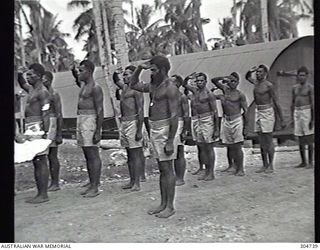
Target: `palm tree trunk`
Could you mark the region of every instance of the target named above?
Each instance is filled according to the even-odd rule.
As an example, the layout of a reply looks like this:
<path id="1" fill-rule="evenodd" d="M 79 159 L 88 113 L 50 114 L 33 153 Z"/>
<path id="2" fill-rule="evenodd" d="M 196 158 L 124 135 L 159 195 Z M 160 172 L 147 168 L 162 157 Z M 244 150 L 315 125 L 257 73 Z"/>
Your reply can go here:
<path id="1" fill-rule="evenodd" d="M 19 35 L 21 54 L 21 63 L 24 68 L 26 66 L 25 49 L 24 43 L 23 40 L 22 23 L 21 22 L 21 8 L 22 8 L 20 4 L 19 10 L 17 14 L 17 18 L 19 25 Z"/>
<path id="2" fill-rule="evenodd" d="M 201 47 L 201 50 L 204 51 L 207 49 L 205 41 L 205 39 L 202 25 L 201 18 L 200 10 L 201 2 L 200 0 L 196 0 L 195 2 L 194 0 L 194 6 L 193 4 L 194 9 L 195 17 L 196 15 L 196 20 L 198 28 L 199 32 L 198 30 L 200 36 L 199 43 Z"/>
<path id="3" fill-rule="evenodd" d="M 113 100 L 116 94 L 112 91 L 113 89 L 111 85 L 111 77 L 109 65 L 110 67 L 110 65 L 107 60 L 105 48 L 106 48 L 103 31 L 102 15 L 101 10 L 102 8 L 100 0 L 92 0 L 93 11 L 96 31 L 98 43 L 98 47 L 100 60 L 104 75 L 106 76 L 105 81 L 108 90 L 106 94 L 105 92 L 106 98 L 111 98 L 112 107 L 115 116 L 117 114 L 116 113 L 114 105 L 115 101 Z"/>
<path id="4" fill-rule="evenodd" d="M 261 28 L 262 38 L 264 42 L 268 42 L 269 40 L 269 34 L 268 19 L 268 15 L 267 0 L 260 0 L 261 18 Z"/>
<path id="5" fill-rule="evenodd" d="M 40 43 L 41 37 L 40 39 L 41 34 L 40 21 L 40 14 L 41 16 L 40 7 L 40 0 L 36 0 L 36 4 L 34 8 L 30 10 L 30 16 L 31 22 L 33 25 L 34 26 L 33 33 L 35 44 L 37 55 L 37 62 L 41 64 L 42 62 L 41 55 L 42 49 Z"/>
<path id="6" fill-rule="evenodd" d="M 107 0 L 107 2 L 111 8 L 112 15 L 112 19 L 114 22 L 114 28 L 115 46 L 117 62 L 117 67 L 120 68 L 124 68 L 129 64 L 128 53 L 127 43 L 125 37 L 125 28 L 124 30 L 125 25 L 123 12 L 122 5 L 122 0 Z"/>

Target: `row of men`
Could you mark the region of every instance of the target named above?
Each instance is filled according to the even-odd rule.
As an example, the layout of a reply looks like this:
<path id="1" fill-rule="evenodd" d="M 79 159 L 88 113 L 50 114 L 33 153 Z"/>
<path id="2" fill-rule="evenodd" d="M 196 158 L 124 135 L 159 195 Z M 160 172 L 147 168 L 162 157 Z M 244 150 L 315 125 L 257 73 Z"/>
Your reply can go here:
<path id="1" fill-rule="evenodd" d="M 157 208 L 150 210 L 148 214 L 156 214 L 157 217 L 166 218 L 175 213 L 173 204 L 176 185 L 183 185 L 186 162 L 184 158 L 183 143 L 187 129 L 186 120 L 189 115 L 188 99 L 191 103 L 192 129 L 193 138 L 197 142 L 200 171 L 205 164 L 204 174 L 198 179 L 209 181 L 214 179 L 215 156 L 213 145 L 220 137 L 227 148 L 229 166 L 226 170 L 235 169 L 235 175 L 244 176 L 242 144 L 248 123 L 246 96 L 237 89 L 239 82 L 239 76 L 236 72 L 224 77 L 216 77 L 211 80 L 217 87 L 223 91 L 222 95 L 216 96 L 206 88 L 207 76 L 203 73 L 192 74 L 184 79 L 176 75 L 169 78 L 170 62 L 166 57 L 156 56 L 149 61 L 136 67 L 132 66 L 127 66 L 123 72 L 115 72 L 113 78 L 116 85 L 122 90 L 120 103 L 121 113 L 121 121 L 120 134 L 121 144 L 127 149 L 130 182 L 122 188 L 129 188 L 133 191 L 140 190 L 140 177 L 144 176 L 144 158 L 142 148 L 143 102 L 142 92 L 150 92 L 149 120 L 150 136 L 154 153 L 159 165 L 160 177 L 161 205 Z M 86 190 L 81 194 L 87 197 L 94 197 L 99 194 L 98 187 L 100 181 L 101 161 L 98 149 L 98 144 L 101 138 L 101 127 L 103 119 L 103 94 L 100 86 L 95 83 L 93 78 L 94 66 L 92 62 L 86 60 L 81 62 L 79 68 L 72 71 L 77 84 L 80 88 L 77 116 L 77 137 L 78 145 L 82 147 L 86 159 L 90 183 Z M 59 190 L 59 163 L 52 160 L 56 155 L 56 145 L 61 143 L 61 120 L 61 102 L 58 94 L 54 92 L 51 86 L 52 77 L 48 77 L 41 65 L 35 64 L 29 67 L 26 82 L 20 72 L 18 80 L 21 86 L 29 92 L 26 110 L 26 127 L 33 126 L 36 122 L 50 139 L 50 131 L 58 131 L 49 150 L 49 158 L 52 180 L 49 190 Z M 281 109 L 275 94 L 273 84 L 266 80 L 268 70 L 266 66 L 261 65 L 247 72 L 246 79 L 255 85 L 254 90 L 254 97 L 256 105 L 255 130 L 259 135 L 263 167 L 256 172 L 273 172 L 273 163 L 274 149 L 272 135 L 275 119 L 274 109 L 278 114 L 284 126 Z M 311 165 L 313 151 L 311 138 L 313 126 L 313 88 L 307 81 L 308 70 L 304 66 L 298 70 L 297 78 L 300 84 L 294 87 L 293 94 L 293 109 L 295 121 L 295 134 L 300 137 L 302 166 L 307 166 L 304 149 L 304 144 L 309 145 L 309 161 Z M 45 154 L 34 157 L 33 163 L 35 167 L 38 192 L 37 196 L 29 201 L 33 203 L 43 202 L 48 200 L 47 192 L 48 174 Z M 220 132 L 217 112 L 216 99 L 220 99 L 224 113 Z M 143 83 L 138 79 L 142 70 L 151 70 L 150 83 Z M 181 85 L 191 93 L 183 93 L 179 91 Z M 47 111 L 51 116 L 50 121 L 45 119 Z M 256 79 L 251 78 L 252 72 L 256 72 Z M 196 85 L 191 84 L 192 80 Z"/>

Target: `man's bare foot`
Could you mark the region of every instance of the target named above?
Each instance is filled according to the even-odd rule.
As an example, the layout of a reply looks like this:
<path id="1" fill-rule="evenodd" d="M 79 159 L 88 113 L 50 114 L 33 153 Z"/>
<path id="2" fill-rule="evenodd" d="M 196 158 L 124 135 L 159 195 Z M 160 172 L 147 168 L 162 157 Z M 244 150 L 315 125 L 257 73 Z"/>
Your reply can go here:
<path id="1" fill-rule="evenodd" d="M 136 191 L 140 191 L 140 186 L 136 185 L 133 185 L 131 189 L 132 192 Z"/>
<path id="2" fill-rule="evenodd" d="M 80 193 L 81 195 L 85 195 L 91 190 L 91 186 L 89 187 Z"/>
<path id="3" fill-rule="evenodd" d="M 313 164 L 312 163 L 308 163 L 310 164 L 307 164 L 305 168 L 308 169 L 312 169 L 313 168 Z"/>
<path id="4" fill-rule="evenodd" d="M 56 191 L 60 190 L 60 187 L 57 185 L 50 185 L 48 189 L 48 191 L 53 191 L 51 192 Z"/>
<path id="5" fill-rule="evenodd" d="M 92 198 L 97 196 L 101 193 L 97 190 L 99 189 L 92 189 L 88 190 L 88 192 L 82 197 L 88 198 Z"/>
<path id="6" fill-rule="evenodd" d="M 194 172 L 190 174 L 195 175 L 201 174 L 204 170 L 205 169 L 203 169 L 199 169 Z"/>
<path id="7" fill-rule="evenodd" d="M 148 212 L 149 215 L 151 215 L 159 213 L 165 209 L 165 206 L 161 206 L 160 204 L 160 206 L 154 209 L 150 209 Z"/>
<path id="8" fill-rule="evenodd" d="M 204 174 L 196 179 L 200 180 L 204 180 L 205 179 L 207 175 L 205 174 Z"/>
<path id="9" fill-rule="evenodd" d="M 293 168 L 303 168 L 307 166 L 307 164 L 306 163 L 302 163 L 298 165 Z"/>
<path id="10" fill-rule="evenodd" d="M 205 176 L 204 181 L 211 181 L 215 179 L 214 175 L 210 174 L 212 175 L 209 175 Z"/>
<path id="11" fill-rule="evenodd" d="M 89 182 L 85 184 L 80 187 L 88 187 L 92 184 Z"/>
<path id="12" fill-rule="evenodd" d="M 274 170 L 273 166 L 268 166 L 267 170 L 266 168 L 264 172 L 267 173 L 273 173 L 274 171 Z"/>
<path id="13" fill-rule="evenodd" d="M 262 167 L 258 170 L 254 172 L 257 173 L 259 173 L 266 172 L 264 171 L 268 168 L 264 167 Z"/>
<path id="14" fill-rule="evenodd" d="M 176 184 L 174 185 L 179 186 L 181 186 L 185 184 L 185 181 L 183 180 L 176 180 Z"/>
<path id="15" fill-rule="evenodd" d="M 161 218 L 167 218 L 175 214 L 175 210 L 174 209 L 170 209 L 166 208 L 166 209 L 159 213 L 155 215 L 156 217 Z"/>
<path id="16" fill-rule="evenodd" d="M 235 176 L 245 176 L 245 175 L 244 171 L 239 171 L 235 173 Z"/>
<path id="17" fill-rule="evenodd" d="M 46 196 L 38 196 L 38 195 L 34 197 L 25 201 L 27 203 L 33 204 L 37 204 L 47 202 L 49 201 L 49 198 Z"/>
<path id="18" fill-rule="evenodd" d="M 130 189 L 134 186 L 130 183 L 124 185 L 120 188 L 125 189 Z"/>
<path id="19" fill-rule="evenodd" d="M 232 172 L 236 169 L 232 166 L 228 166 L 227 168 L 220 171 L 221 172 Z"/>

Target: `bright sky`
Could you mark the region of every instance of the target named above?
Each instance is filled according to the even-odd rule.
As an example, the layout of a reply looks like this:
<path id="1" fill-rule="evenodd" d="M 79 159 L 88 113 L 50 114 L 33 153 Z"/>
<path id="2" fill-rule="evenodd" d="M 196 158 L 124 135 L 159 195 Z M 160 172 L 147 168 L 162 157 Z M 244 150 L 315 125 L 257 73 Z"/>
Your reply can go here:
<path id="1" fill-rule="evenodd" d="M 72 28 L 73 22 L 79 15 L 83 10 L 81 7 L 70 10 L 67 9 L 67 4 L 71 0 L 40 0 L 40 3 L 48 10 L 54 14 L 58 14 L 58 19 L 63 21 L 61 25 L 61 29 L 63 32 L 67 32 L 71 34 L 71 38 L 66 38 L 67 44 L 68 42 L 70 48 L 72 48 L 76 59 L 82 60 L 87 52 L 82 51 L 82 49 L 84 44 L 83 40 L 78 42 L 73 39 L 76 33 Z M 202 0 L 201 12 L 201 16 L 206 18 L 210 18 L 211 22 L 203 26 L 205 38 L 207 40 L 214 37 L 220 37 L 219 30 L 218 21 L 225 17 L 231 17 L 230 11 L 234 0 Z M 307 21 L 299 21 L 298 28 L 299 36 L 313 35 L 313 27 L 311 27 L 312 19 Z M 134 7 L 140 8 L 142 4 L 146 3 L 153 6 L 154 0 L 134 0 Z M 151 22 L 155 21 L 160 18 L 164 17 L 164 12 L 158 12 L 153 15 Z M 129 12 L 130 14 L 130 5 L 125 5 Z M 128 15 L 127 19 L 129 22 L 132 18 Z M 308 0 L 309 3 L 313 0 Z"/>

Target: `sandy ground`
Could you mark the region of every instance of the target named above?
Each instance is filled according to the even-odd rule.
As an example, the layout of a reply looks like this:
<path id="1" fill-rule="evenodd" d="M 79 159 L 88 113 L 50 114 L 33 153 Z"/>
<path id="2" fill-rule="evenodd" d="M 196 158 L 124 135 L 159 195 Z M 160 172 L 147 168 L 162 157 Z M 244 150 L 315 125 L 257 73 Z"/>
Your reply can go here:
<path id="1" fill-rule="evenodd" d="M 101 150 L 103 162 L 101 194 L 95 198 L 87 199 L 80 196 L 81 186 L 88 180 L 82 151 L 71 142 L 66 142 L 60 148 L 59 154 L 61 165 L 61 190 L 50 194 L 50 202 L 36 205 L 25 203 L 25 200 L 35 194 L 32 164 L 16 164 L 15 229 L 15 242 L 185 242 L 314 242 L 314 169 L 296 169 L 292 167 L 299 163 L 299 151 L 276 152 L 276 172 L 272 174 L 260 174 L 253 172 L 262 166 L 260 154 L 253 154 L 250 148 L 245 148 L 246 176 L 238 177 L 219 171 L 227 166 L 226 149 L 216 147 L 216 179 L 211 182 L 198 181 L 190 172 L 198 167 L 195 147 L 186 147 L 187 171 L 185 178 L 187 184 L 176 188 L 176 214 L 168 219 L 160 219 L 147 214 L 147 210 L 160 203 L 158 172 L 154 160 L 147 159 L 147 182 L 142 184 L 142 191 L 133 193 L 120 188 L 127 180 L 127 168 L 118 150 Z M 117 152 L 118 156 L 114 156 L 113 152 Z"/>

